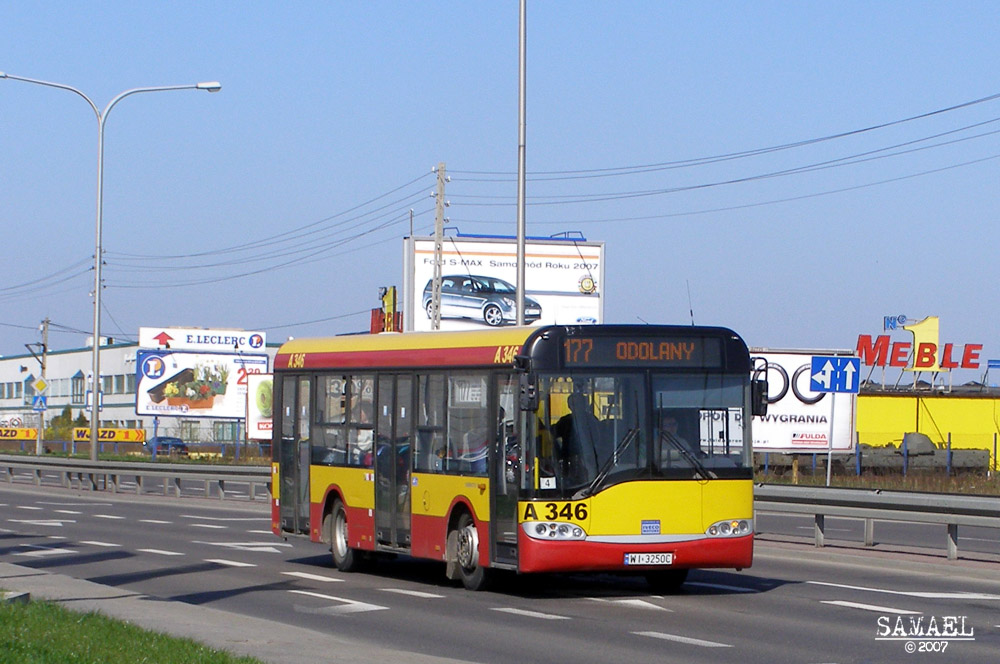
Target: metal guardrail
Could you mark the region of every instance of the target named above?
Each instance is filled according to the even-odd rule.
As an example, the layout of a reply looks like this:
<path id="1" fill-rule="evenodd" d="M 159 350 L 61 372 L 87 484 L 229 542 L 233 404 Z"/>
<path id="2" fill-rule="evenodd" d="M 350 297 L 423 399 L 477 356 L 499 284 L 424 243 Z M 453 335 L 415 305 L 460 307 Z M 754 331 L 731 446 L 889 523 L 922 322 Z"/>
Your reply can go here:
<path id="1" fill-rule="evenodd" d="M 938 524 L 946 526 L 947 559 L 953 560 L 958 558 L 958 526 L 974 526 L 1000 529 L 1000 498 L 908 492 L 777 485 L 755 485 L 755 512 L 813 515 L 815 547 L 825 546 L 825 517 L 838 517 L 864 520 L 864 546 L 874 547 L 874 521 Z"/>
<path id="2" fill-rule="evenodd" d="M 213 487 L 217 488 L 218 498 L 225 499 L 225 486 L 227 482 L 249 483 L 249 500 L 255 501 L 260 485 L 270 492 L 270 468 L 262 466 L 243 466 L 178 463 L 124 462 L 108 462 L 38 456 L 0 455 L 0 468 L 9 483 L 13 483 L 15 470 L 28 471 L 33 474 L 35 485 L 42 486 L 42 472 L 59 475 L 61 487 L 74 488 L 96 490 L 102 489 L 118 493 L 122 477 L 136 478 L 136 494 L 145 494 L 143 486 L 145 480 L 155 478 L 163 480 L 162 495 L 169 495 L 172 489 L 175 496 L 181 497 L 181 481 L 204 481 L 205 497 L 211 497 Z"/>
<path id="3" fill-rule="evenodd" d="M 755 486 L 755 512 L 808 515 L 814 519 L 814 539 L 816 547 L 823 547 L 826 541 L 825 524 L 826 516 L 864 520 L 864 545 L 874 547 L 874 522 L 879 521 L 937 524 L 946 526 L 947 557 L 955 560 L 958 555 L 958 526 L 974 526 L 1000 529 L 1000 498 L 926 493 L 760 484 Z M 163 496 L 173 493 L 179 498 L 181 480 L 205 482 L 205 497 L 210 497 L 212 486 L 217 487 L 220 500 L 225 498 L 224 486 L 228 482 L 249 483 L 249 500 L 254 501 L 260 484 L 270 491 L 270 468 L 262 466 L 234 466 L 137 462 L 93 462 L 85 460 L 15 455 L 0 455 L 0 467 L 9 483 L 14 481 L 14 470 L 33 472 L 35 484 L 41 487 L 43 471 L 60 476 L 62 486 L 72 488 L 75 480 L 78 488 L 101 489 L 118 492 L 121 477 L 136 478 L 136 494 L 143 494 L 143 481 L 148 478 L 163 479 Z"/>

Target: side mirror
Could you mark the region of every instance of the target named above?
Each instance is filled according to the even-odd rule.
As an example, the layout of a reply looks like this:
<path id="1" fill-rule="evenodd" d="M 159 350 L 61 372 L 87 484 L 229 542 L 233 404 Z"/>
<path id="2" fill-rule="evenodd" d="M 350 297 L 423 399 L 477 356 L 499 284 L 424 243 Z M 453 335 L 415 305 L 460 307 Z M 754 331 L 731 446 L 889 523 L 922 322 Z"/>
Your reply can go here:
<path id="1" fill-rule="evenodd" d="M 763 416 L 767 414 L 768 400 L 768 385 L 766 380 L 762 379 L 753 379 L 751 382 L 751 414 L 754 416 Z"/>
<path id="2" fill-rule="evenodd" d="M 528 373 L 523 373 L 519 375 L 519 406 L 521 411 L 536 411 L 538 407 L 537 380 L 534 374 Z"/>

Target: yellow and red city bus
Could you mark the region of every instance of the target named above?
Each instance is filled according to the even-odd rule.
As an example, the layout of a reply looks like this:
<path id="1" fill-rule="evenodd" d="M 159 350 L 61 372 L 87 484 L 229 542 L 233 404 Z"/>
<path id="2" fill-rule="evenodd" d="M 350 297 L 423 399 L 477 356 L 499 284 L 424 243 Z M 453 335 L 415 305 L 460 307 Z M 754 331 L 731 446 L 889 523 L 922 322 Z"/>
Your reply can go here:
<path id="1" fill-rule="evenodd" d="M 272 483 L 274 494 L 272 528 L 276 536 L 301 535 L 330 544 L 335 565 L 343 571 L 355 571 L 382 552 L 445 561 L 447 575 L 474 590 L 486 587 L 495 568 L 522 572 L 628 572 L 644 574 L 654 587 L 666 591 L 682 584 L 691 568 L 746 568 L 753 562 L 751 415 L 767 391 L 751 378 L 752 364 L 745 342 L 731 330 L 713 327 L 591 325 L 579 326 L 512 327 L 475 331 L 361 335 L 288 341 L 275 359 Z"/>

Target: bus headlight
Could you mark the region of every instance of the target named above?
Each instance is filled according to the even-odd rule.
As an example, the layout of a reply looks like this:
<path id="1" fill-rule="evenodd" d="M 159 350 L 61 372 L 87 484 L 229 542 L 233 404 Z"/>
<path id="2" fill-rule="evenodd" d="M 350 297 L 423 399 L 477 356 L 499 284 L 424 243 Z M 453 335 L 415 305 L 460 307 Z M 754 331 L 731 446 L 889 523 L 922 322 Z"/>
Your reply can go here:
<path id="1" fill-rule="evenodd" d="M 533 521 L 522 523 L 522 528 L 527 535 L 534 539 L 540 539 L 560 541 L 569 540 L 581 540 L 586 539 L 586 533 L 581 527 L 575 524 L 563 522 L 554 522 Z"/>
<path id="2" fill-rule="evenodd" d="M 710 537 L 737 537 L 749 535 L 753 532 L 753 523 L 752 519 L 731 519 L 714 523 L 706 530 L 706 534 Z"/>

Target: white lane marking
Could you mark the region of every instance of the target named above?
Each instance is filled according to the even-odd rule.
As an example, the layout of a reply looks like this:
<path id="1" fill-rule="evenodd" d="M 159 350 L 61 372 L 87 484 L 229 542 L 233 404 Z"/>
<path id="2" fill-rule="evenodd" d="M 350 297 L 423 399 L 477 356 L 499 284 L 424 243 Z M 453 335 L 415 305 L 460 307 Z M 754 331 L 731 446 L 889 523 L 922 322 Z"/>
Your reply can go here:
<path id="1" fill-rule="evenodd" d="M 111 548 L 120 547 L 122 546 L 120 544 L 98 541 L 82 541 L 79 543 L 94 546 Z"/>
<path id="2" fill-rule="evenodd" d="M 643 636 L 704 647 L 721 648 L 734 647 L 730 644 L 722 643 L 658 632 L 648 631 L 642 632 L 632 632 L 633 634 Z"/>
<path id="3" fill-rule="evenodd" d="M 227 566 L 244 568 L 247 567 L 256 567 L 256 565 L 254 564 L 237 561 L 234 561 L 222 559 L 206 559 L 206 562 L 214 563 Z"/>
<path id="4" fill-rule="evenodd" d="M 215 524 L 191 524 L 191 527 L 199 528 L 214 529 L 226 529 L 227 526 Z"/>
<path id="5" fill-rule="evenodd" d="M 509 608 L 497 607 L 490 610 L 528 617 L 551 620 L 563 620 L 570 618 L 567 616 L 563 616 L 543 613 L 532 611 L 513 608 Z"/>
<path id="6" fill-rule="evenodd" d="M 632 608 L 658 610 L 671 612 L 674 610 L 659 606 L 644 600 L 631 598 L 623 599 L 612 599 L 593 597 L 589 598 L 592 601 L 616 604 L 620 606 L 626 606 Z"/>
<path id="7" fill-rule="evenodd" d="M 881 613 L 882 614 L 917 615 L 921 614 L 921 612 L 893 608 L 853 602 L 843 601 L 821 601 L 821 603 L 849 608 L 853 608 Z"/>
<path id="8" fill-rule="evenodd" d="M 57 540 L 64 540 L 69 539 L 65 536 L 55 535 L 46 536 L 46 539 Z"/>
<path id="9" fill-rule="evenodd" d="M 32 557 L 42 557 L 46 556 L 70 554 L 77 553 L 77 551 L 75 550 L 57 547 L 51 547 L 38 545 L 22 544 L 21 546 L 32 549 L 32 551 L 21 552 L 13 555 Z"/>
<path id="10" fill-rule="evenodd" d="M 281 542 L 264 543 L 260 542 L 217 542 L 195 541 L 192 543 L 214 546 L 219 546 L 235 550 L 253 552 L 276 553 L 281 553 L 277 547 L 292 547 L 292 544 Z"/>
<path id="11" fill-rule="evenodd" d="M 64 502 L 38 501 L 39 504 L 44 505 L 68 507 L 106 507 L 111 506 L 111 503 L 89 502 Z"/>
<path id="12" fill-rule="evenodd" d="M 181 518 L 193 519 L 205 521 L 268 521 L 271 517 L 214 517 L 201 515 L 181 514 Z"/>
<path id="13" fill-rule="evenodd" d="M 171 524 L 171 521 L 152 519 L 140 519 L 139 521 L 140 523 L 159 524 Z"/>
<path id="14" fill-rule="evenodd" d="M 141 552 L 154 554 L 168 556 L 181 556 L 186 555 L 182 553 L 163 550 L 147 548 L 137 550 Z"/>
<path id="15" fill-rule="evenodd" d="M 44 509 L 42 507 L 32 506 L 19 505 L 18 504 L 17 509 L 28 510 L 40 510 Z"/>
<path id="16" fill-rule="evenodd" d="M 1000 595 L 979 593 L 951 592 L 900 591 L 887 589 L 857 586 L 825 582 L 811 581 L 807 581 L 808 584 L 819 585 L 847 589 L 898 595 L 927 599 L 965 599 L 988 600 L 1000 600 Z"/>
<path id="17" fill-rule="evenodd" d="M 249 530 L 248 529 L 247 534 L 255 534 L 274 535 L 273 531 L 269 530 Z"/>
<path id="18" fill-rule="evenodd" d="M 107 519 L 114 520 L 122 520 L 126 518 L 124 516 L 104 514 L 95 514 L 93 518 Z"/>
<path id="19" fill-rule="evenodd" d="M 74 515 L 78 515 L 83 514 L 79 511 L 62 509 L 57 509 L 59 510 L 53 510 L 57 513 Z"/>
<path id="20" fill-rule="evenodd" d="M 378 589 L 384 592 L 388 592 L 410 596 L 421 598 L 430 599 L 444 598 L 446 596 L 427 592 L 413 590 L 394 588 L 382 588 Z"/>
<path id="21" fill-rule="evenodd" d="M 309 591 L 299 590 L 291 590 L 288 592 L 303 595 L 342 603 L 342 606 L 336 606 L 326 607 L 320 611 L 324 613 L 335 614 L 346 614 L 382 610 L 386 610 L 390 607 L 388 607 L 351 600 Z"/>
<path id="22" fill-rule="evenodd" d="M 323 582 L 342 582 L 345 580 L 303 572 L 294 572 L 282 572 L 282 574 L 309 580 Z"/>
<path id="23" fill-rule="evenodd" d="M 758 592 L 756 589 L 720 584 L 701 582 L 693 582 L 689 581 L 684 585 L 709 588 L 735 592 L 752 593 Z"/>
<path id="24" fill-rule="evenodd" d="M 76 520 L 60 520 L 56 519 L 42 520 L 28 520 L 8 519 L 8 522 L 47 527 L 62 527 L 64 523 L 76 523 Z"/>

